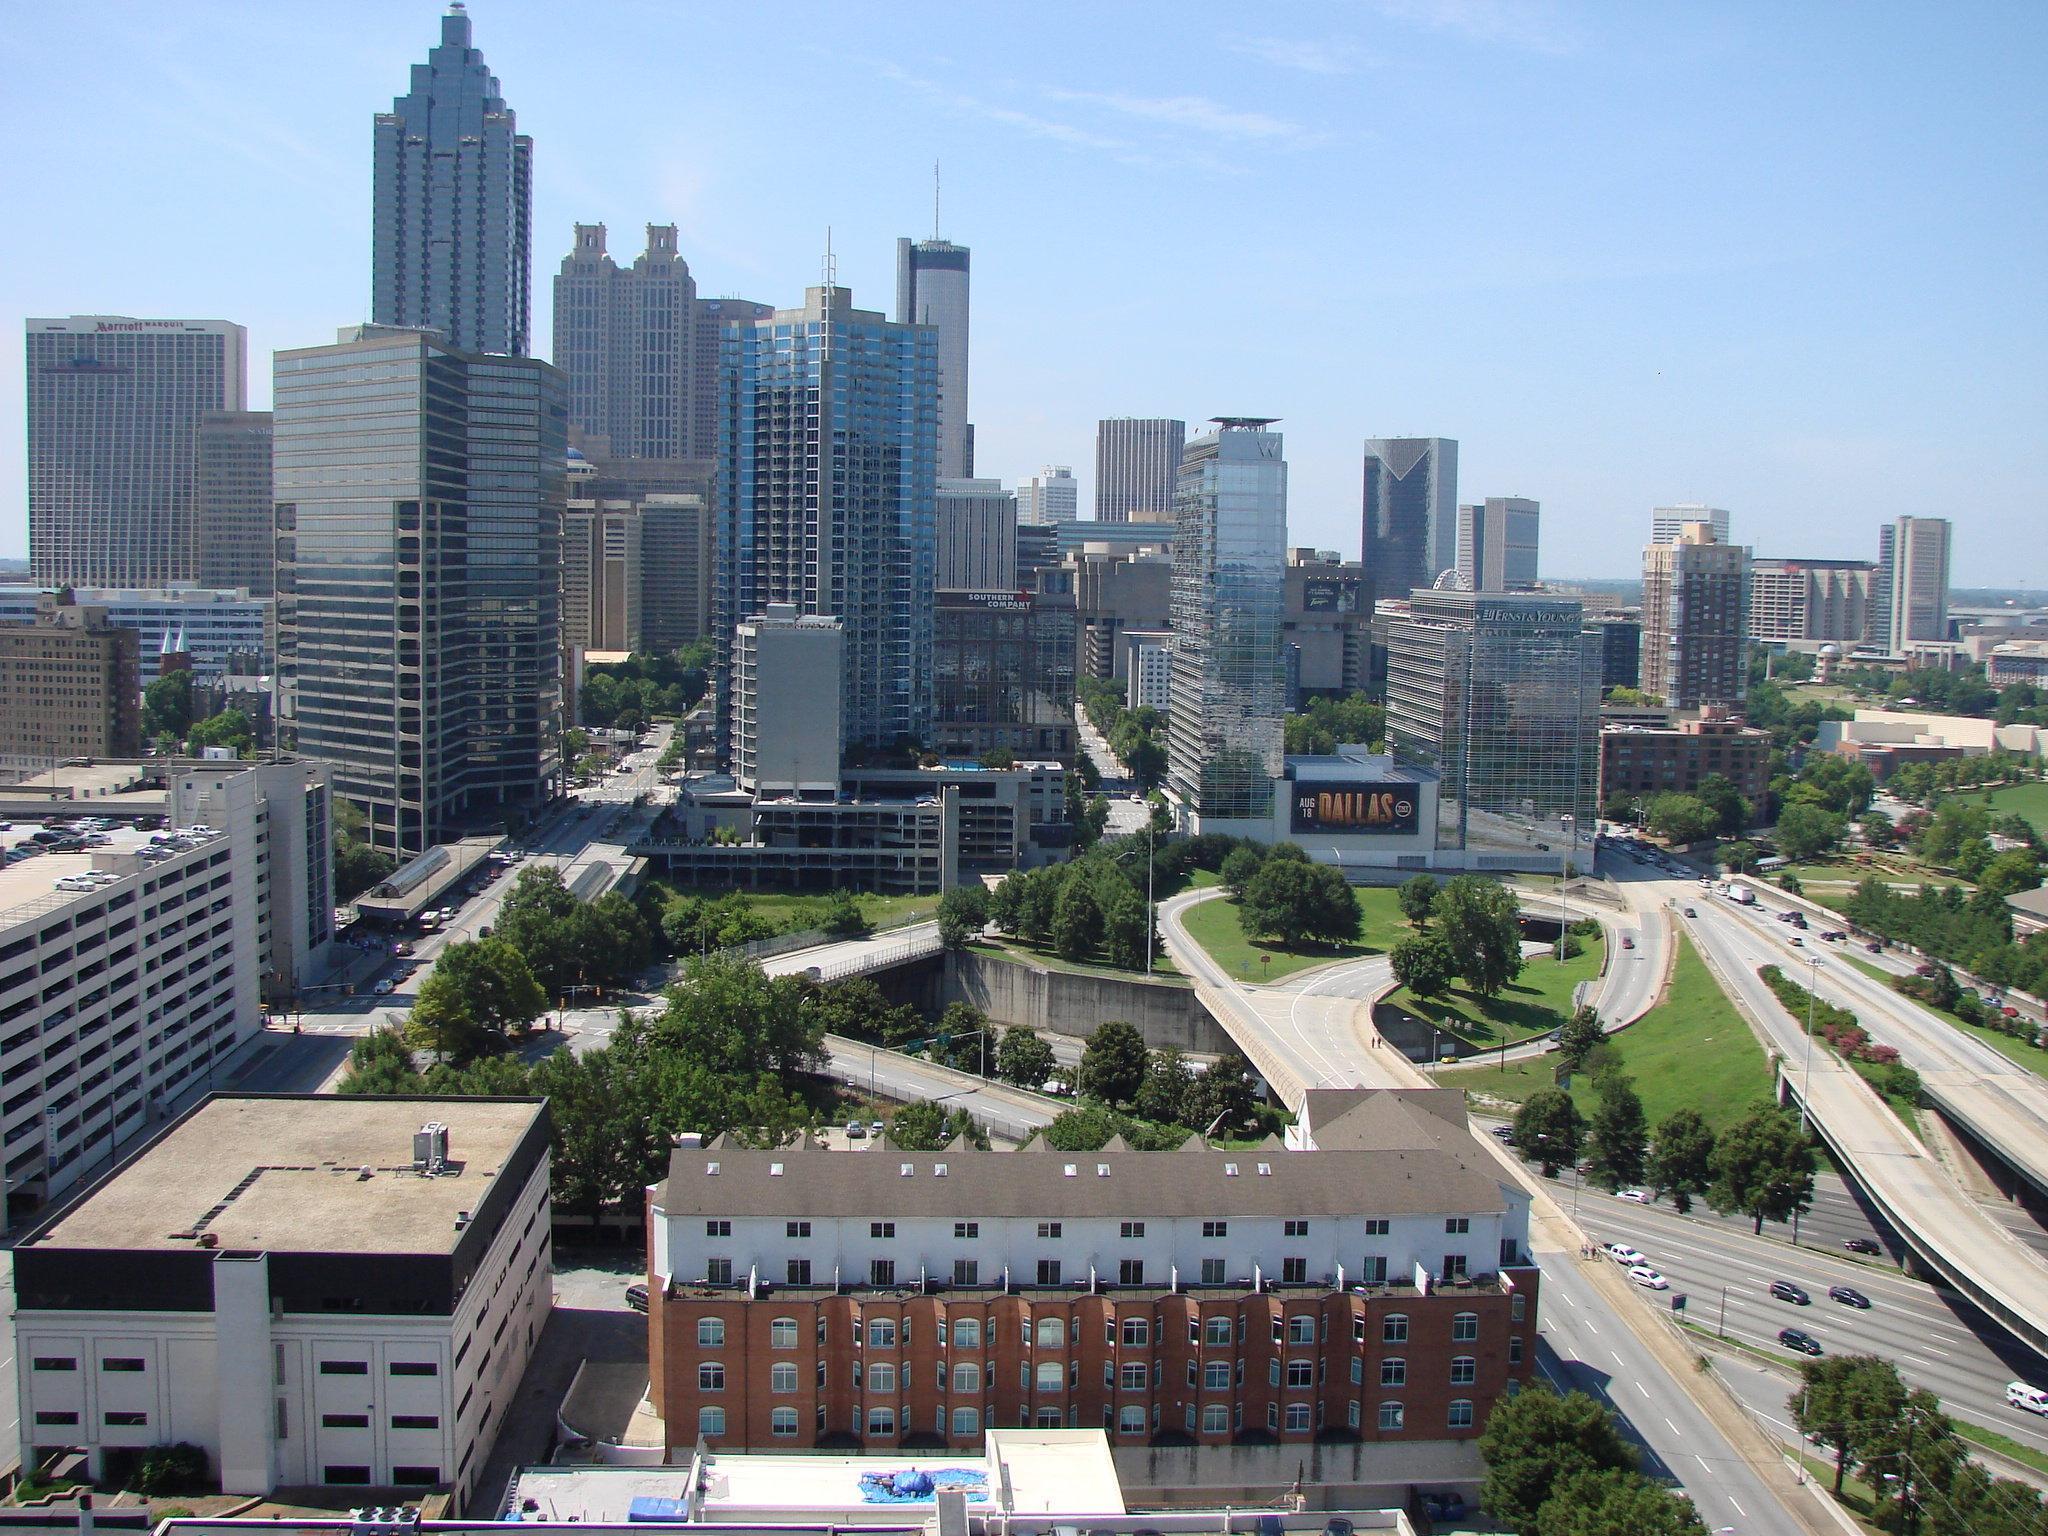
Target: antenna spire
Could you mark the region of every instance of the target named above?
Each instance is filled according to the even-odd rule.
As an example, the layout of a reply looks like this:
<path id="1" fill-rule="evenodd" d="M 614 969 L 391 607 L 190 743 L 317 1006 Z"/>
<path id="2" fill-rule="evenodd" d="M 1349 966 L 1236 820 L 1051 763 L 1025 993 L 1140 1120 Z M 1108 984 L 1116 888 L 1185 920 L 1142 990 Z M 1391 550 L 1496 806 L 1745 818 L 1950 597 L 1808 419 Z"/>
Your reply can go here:
<path id="1" fill-rule="evenodd" d="M 933 238 L 935 242 L 941 238 L 940 233 L 940 162 L 935 158 L 933 170 L 934 174 L 934 223 Z"/>

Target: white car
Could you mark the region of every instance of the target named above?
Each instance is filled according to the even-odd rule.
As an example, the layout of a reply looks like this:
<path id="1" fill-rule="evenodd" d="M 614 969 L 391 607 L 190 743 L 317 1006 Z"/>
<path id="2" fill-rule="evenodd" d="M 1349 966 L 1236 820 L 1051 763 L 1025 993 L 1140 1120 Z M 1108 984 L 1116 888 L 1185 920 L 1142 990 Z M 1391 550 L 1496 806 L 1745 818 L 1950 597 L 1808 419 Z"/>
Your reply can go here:
<path id="1" fill-rule="evenodd" d="M 1637 1285 L 1654 1290 L 1668 1290 L 1669 1281 L 1656 1270 L 1646 1264 L 1635 1264 L 1628 1269 L 1628 1275 Z"/>
<path id="2" fill-rule="evenodd" d="M 373 994 L 381 996 L 391 994 L 394 990 L 394 982 L 388 978 L 378 980 L 374 985 Z"/>
<path id="3" fill-rule="evenodd" d="M 2006 1400 L 2010 1406 L 2040 1415 L 2048 1415 L 2048 1393 L 2027 1383 L 2015 1381 L 2006 1387 Z"/>
<path id="4" fill-rule="evenodd" d="M 1639 1188 L 1620 1190 L 1617 1194 L 1618 1199 L 1642 1205 L 1647 1205 L 1653 1203 L 1654 1197 L 1650 1192 Z"/>
<path id="5" fill-rule="evenodd" d="M 1618 1242 L 1606 1244 L 1606 1252 L 1619 1263 L 1628 1266 L 1642 1265 L 1647 1263 L 1646 1256 L 1632 1247 Z"/>

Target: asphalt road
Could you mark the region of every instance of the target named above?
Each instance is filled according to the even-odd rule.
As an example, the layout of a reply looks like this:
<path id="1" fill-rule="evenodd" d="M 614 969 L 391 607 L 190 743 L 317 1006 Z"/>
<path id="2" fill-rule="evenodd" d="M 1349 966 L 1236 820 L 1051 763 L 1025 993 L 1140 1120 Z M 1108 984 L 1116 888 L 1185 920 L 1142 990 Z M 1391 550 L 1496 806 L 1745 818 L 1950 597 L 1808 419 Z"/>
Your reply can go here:
<path id="1" fill-rule="evenodd" d="M 1581 1193 L 1578 1221 L 1595 1240 L 1633 1245 L 1670 1281 L 1670 1291 L 1642 1291 L 1645 1304 L 1668 1310 L 1671 1295 L 1685 1293 L 1689 1321 L 1746 1344 L 1785 1354 L 1776 1337 L 1780 1328 L 1796 1327 L 1814 1336 L 1827 1354 L 1872 1354 L 1894 1361 L 1908 1384 L 1935 1392 L 1954 1416 L 1994 1428 L 2048 1455 L 2048 1421 L 2005 1407 L 2005 1383 L 2020 1378 L 2048 1384 L 2048 1370 L 2003 1330 L 1953 1293 L 1904 1274 L 1895 1265 L 1752 1234 L 1746 1221 L 1736 1225 L 1710 1215 L 1680 1215 L 1666 1204 L 1639 1206 L 1590 1187 Z M 1804 1289 L 1813 1300 L 1806 1307 L 1774 1299 L 1766 1292 L 1773 1280 L 1786 1280 Z M 1829 1300 L 1828 1288 L 1849 1285 L 1872 1301 L 1869 1311 Z"/>

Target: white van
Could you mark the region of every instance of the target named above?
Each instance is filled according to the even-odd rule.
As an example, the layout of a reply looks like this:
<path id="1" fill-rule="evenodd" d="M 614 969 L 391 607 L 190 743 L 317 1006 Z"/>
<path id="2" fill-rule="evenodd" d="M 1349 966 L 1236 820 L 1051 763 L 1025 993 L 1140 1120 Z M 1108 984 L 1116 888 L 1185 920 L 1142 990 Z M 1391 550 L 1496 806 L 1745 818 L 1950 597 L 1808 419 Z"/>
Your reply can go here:
<path id="1" fill-rule="evenodd" d="M 2048 1416 L 2048 1391 L 2020 1382 L 2015 1381 L 2007 1385 L 2006 1394 L 2007 1405 L 2040 1415 Z"/>

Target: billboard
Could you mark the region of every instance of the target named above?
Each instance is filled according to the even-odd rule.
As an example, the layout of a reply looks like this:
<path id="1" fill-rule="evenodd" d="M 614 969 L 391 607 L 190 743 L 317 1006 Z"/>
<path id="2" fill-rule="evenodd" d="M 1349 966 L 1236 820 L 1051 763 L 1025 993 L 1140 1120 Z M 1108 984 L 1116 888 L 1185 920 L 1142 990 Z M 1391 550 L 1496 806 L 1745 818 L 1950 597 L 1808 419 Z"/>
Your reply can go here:
<path id="1" fill-rule="evenodd" d="M 1296 783 L 1291 790 L 1291 830 L 1296 833 L 1311 832 L 1378 835 L 1414 835 L 1419 829 L 1419 791 L 1412 785 L 1329 783 Z"/>

